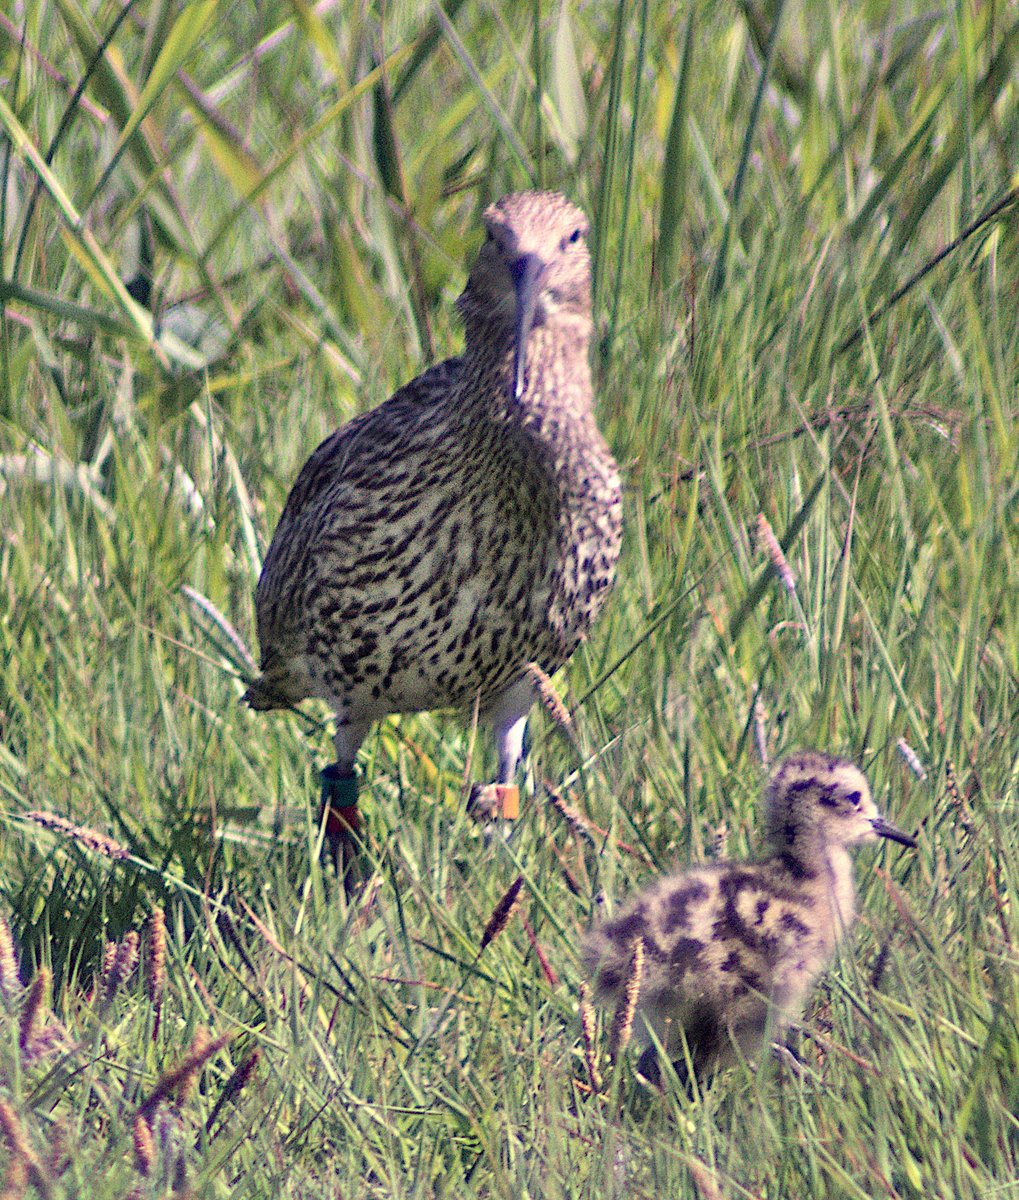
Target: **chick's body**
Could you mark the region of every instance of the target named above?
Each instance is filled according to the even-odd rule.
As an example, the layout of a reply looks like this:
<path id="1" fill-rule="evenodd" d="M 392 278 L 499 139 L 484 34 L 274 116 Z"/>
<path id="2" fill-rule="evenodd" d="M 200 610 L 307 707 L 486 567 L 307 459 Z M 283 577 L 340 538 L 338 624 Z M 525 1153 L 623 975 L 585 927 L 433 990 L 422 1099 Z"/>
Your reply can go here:
<path id="1" fill-rule="evenodd" d="M 255 600 L 264 671 L 247 696 L 255 708 L 278 707 L 311 695 L 327 699 L 336 710 L 338 763 L 348 769 L 369 725 L 384 714 L 450 707 L 469 709 L 480 694 L 481 713 L 496 726 L 502 780 L 509 781 L 519 758 L 524 719 L 534 697 L 525 667 L 533 661 L 550 674 L 564 664 L 591 625 L 613 579 L 620 541 L 621 507 L 618 471 L 594 420 L 588 350 L 591 331 L 589 262 L 584 214 L 558 194 L 530 192 L 505 197 L 485 212 L 488 236 L 458 304 L 466 324 L 466 352 L 431 368 L 380 406 L 343 426 L 316 450 L 296 482 L 267 555 Z"/>
<path id="2" fill-rule="evenodd" d="M 659 880 L 633 898 L 617 916 L 589 934 L 584 953 L 600 1000 L 617 1004 L 626 985 L 633 941 L 643 939 L 645 965 L 637 1004 L 646 1041 L 651 1029 L 671 1057 L 681 1058 L 684 1035 L 695 1072 L 733 1060 L 737 1048 L 749 1056 L 758 1050 L 769 1027 L 779 1029 L 799 1012 L 809 990 L 855 917 L 855 894 L 847 846 L 884 835 L 909 845 L 913 841 L 880 818 L 863 775 L 849 762 L 811 751 L 789 756 L 773 774 L 766 800 L 766 853 L 758 860 L 707 865 Z"/>

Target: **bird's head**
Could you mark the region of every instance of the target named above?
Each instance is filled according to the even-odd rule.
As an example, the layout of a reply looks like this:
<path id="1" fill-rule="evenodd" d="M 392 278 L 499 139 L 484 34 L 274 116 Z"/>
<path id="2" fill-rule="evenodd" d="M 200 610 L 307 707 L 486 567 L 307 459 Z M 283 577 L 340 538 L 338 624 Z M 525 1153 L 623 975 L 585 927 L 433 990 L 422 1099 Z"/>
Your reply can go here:
<path id="1" fill-rule="evenodd" d="M 788 756 L 776 769 L 768 788 L 766 822 L 769 841 L 779 847 L 802 839 L 820 842 L 824 845 L 845 847 L 883 837 L 907 846 L 915 846 L 915 840 L 886 821 L 877 810 L 867 779 L 852 762 L 813 751 L 806 751 Z"/>
<path id="2" fill-rule="evenodd" d="M 469 330 L 479 324 L 513 339 L 512 391 L 518 400 L 526 388 L 526 346 L 531 330 L 547 324 L 572 325 L 585 343 L 591 332 L 591 271 L 587 237 L 590 228 L 583 212 L 559 193 L 530 191 L 508 194 L 487 208 L 484 215 L 486 236 L 458 304 Z"/>

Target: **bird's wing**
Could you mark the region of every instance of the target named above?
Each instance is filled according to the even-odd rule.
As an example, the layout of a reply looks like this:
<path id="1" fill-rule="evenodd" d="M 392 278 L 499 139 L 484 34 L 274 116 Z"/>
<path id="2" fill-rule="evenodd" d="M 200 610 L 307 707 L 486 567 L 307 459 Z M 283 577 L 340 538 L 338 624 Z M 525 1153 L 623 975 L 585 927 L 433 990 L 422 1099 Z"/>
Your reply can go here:
<path id="1" fill-rule="evenodd" d="M 405 491 L 408 502 L 427 481 L 414 479 L 412 465 L 436 437 L 435 429 L 442 424 L 438 409 L 456 385 L 460 359 L 452 359 L 439 363 L 403 387 L 380 406 L 351 420 L 326 439 L 305 463 L 289 496 L 264 561 L 256 595 L 257 624 L 265 673 L 280 673 L 301 640 L 301 619 L 309 602 L 309 593 L 327 573 L 333 607 L 355 618 L 358 605 L 371 598 L 365 594 L 366 558 L 378 557 L 378 570 L 385 569 L 382 552 L 392 517 L 384 511 L 379 498 L 386 492 Z"/>
<path id="2" fill-rule="evenodd" d="M 432 420 L 432 408 L 451 391 L 457 378 L 460 359 L 450 359 L 437 364 L 399 389 L 383 404 L 354 418 L 323 441 L 306 462 L 291 490 L 266 560 L 267 565 L 276 543 L 287 527 L 298 521 L 309 505 L 317 506 L 338 486 L 343 493 L 365 487 L 374 487 L 379 476 L 390 464 L 398 463 L 401 449 L 417 439 L 419 428 Z"/>

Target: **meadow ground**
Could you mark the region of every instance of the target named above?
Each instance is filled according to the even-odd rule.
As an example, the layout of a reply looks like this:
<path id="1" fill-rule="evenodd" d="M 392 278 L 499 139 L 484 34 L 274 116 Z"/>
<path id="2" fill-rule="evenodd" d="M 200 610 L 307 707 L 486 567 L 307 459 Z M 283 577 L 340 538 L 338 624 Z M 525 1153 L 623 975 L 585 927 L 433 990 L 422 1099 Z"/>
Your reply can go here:
<path id="1" fill-rule="evenodd" d="M 743 4 L 421 5 L 24 2 L 0 12 L 0 225 L 4 231 L 0 344 L 0 907 L 14 942 L 0 943 L 0 1160 L 7 1196 L 483 1197 L 1009 1197 L 1019 1194 L 1019 465 L 1018 12 L 1014 4 Z M 556 681 L 576 719 L 576 749 L 536 713 L 527 797 L 511 839 L 490 838 L 464 814 L 464 783 L 492 769 L 486 742 L 444 715 L 391 719 L 368 738 L 363 756 L 370 881 L 349 906 L 317 861 L 316 770 L 331 755 L 326 711 L 257 717 L 239 705 L 246 665 L 229 626 L 253 649 L 253 589 L 264 550 L 296 470 L 325 433 L 461 343 L 452 308 L 489 199 L 529 184 L 560 188 L 588 209 L 595 231 L 598 417 L 626 474 L 626 538 L 618 586 L 593 637 Z M 652 1100 L 635 1079 L 633 1055 L 586 1061 L 578 1016 L 578 941 L 604 893 L 613 902 L 660 870 L 751 844 L 766 757 L 812 744 L 851 756 L 865 768 L 883 811 L 920 838 L 917 852 L 865 847 L 856 858 L 863 917 L 804 1014 L 800 1073 L 774 1061 Z M 761 514 L 783 543 L 795 586 L 786 589 L 768 559 Z M 518 908 L 483 950 L 485 923 L 518 878 Z M 565 821 L 548 787 L 582 815 Z"/>

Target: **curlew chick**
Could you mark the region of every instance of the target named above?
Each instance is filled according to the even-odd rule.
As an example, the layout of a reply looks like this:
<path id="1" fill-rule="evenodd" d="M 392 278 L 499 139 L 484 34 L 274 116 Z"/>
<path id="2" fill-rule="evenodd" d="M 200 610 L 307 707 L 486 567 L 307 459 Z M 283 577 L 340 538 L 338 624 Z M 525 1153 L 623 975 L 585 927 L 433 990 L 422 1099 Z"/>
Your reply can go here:
<path id="1" fill-rule="evenodd" d="M 683 1037 L 696 1074 L 736 1060 L 736 1049 L 748 1056 L 759 1050 L 769 1030 L 778 1031 L 798 1014 L 808 991 L 855 918 L 855 895 L 848 847 L 882 837 L 913 847 L 915 839 L 889 825 L 878 813 L 865 777 L 851 762 L 808 750 L 788 756 L 776 769 L 766 790 L 763 857 L 745 862 L 720 862 L 661 879 L 633 897 L 617 916 L 589 933 L 584 954 L 599 1000 L 618 1005 L 625 989 L 633 942 L 643 939 L 645 964 L 637 1005 L 638 1020 L 645 1043 L 651 1029 L 682 1072 L 685 1063 Z M 657 1051 L 650 1044 L 641 1060 L 641 1071 L 655 1082 L 658 1077 Z"/>
<path id="2" fill-rule="evenodd" d="M 464 354 L 433 366 L 381 405 L 341 427 L 313 453 L 293 487 L 266 557 L 255 599 L 263 671 L 245 696 L 254 709 L 285 707 L 309 696 L 325 699 L 336 711 L 335 763 L 322 772 L 327 831 L 333 846 L 356 821 L 355 758 L 370 725 L 386 714 L 448 708 L 470 711 L 475 703 L 496 733 L 499 784 L 512 785 L 521 755 L 526 718 L 534 698 L 530 662 L 551 674 L 566 662 L 590 628 L 613 580 L 621 536 L 621 496 L 616 465 L 595 423 L 588 353 L 592 328 L 587 220 L 579 209 L 559 194 L 529 191 L 506 196 L 484 211 L 485 239 L 457 304 L 467 331 Z"/>

